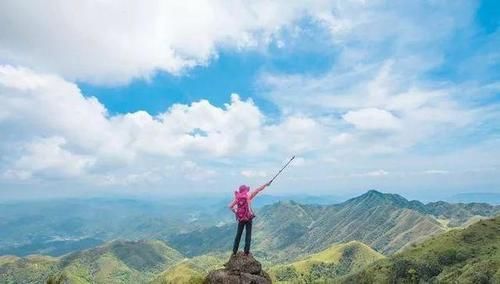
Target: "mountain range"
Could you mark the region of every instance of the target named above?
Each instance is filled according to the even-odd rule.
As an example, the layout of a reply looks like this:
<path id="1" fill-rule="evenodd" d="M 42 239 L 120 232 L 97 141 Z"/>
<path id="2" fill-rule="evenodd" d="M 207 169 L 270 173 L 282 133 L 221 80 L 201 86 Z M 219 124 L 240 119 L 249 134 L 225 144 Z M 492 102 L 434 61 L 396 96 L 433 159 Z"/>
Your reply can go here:
<path id="1" fill-rule="evenodd" d="M 269 261 L 286 261 L 325 249 L 334 243 L 348 242 L 354 240 L 361 241 L 381 253 L 389 255 L 399 251 L 415 242 L 420 242 L 433 235 L 445 232 L 451 228 L 463 226 L 475 220 L 492 216 L 500 212 L 500 206 L 495 206 L 484 203 L 454 204 L 443 202 L 436 202 L 424 204 L 418 201 L 410 201 L 396 194 L 387 194 L 371 190 L 362 195 L 338 204 L 328 205 L 310 205 L 300 204 L 292 201 L 280 202 L 264 207 L 257 211 L 255 222 L 254 253 L 260 257 Z M 228 251 L 233 237 L 234 223 L 197 230 L 188 233 L 171 235 L 167 240 L 170 245 L 188 256 L 194 256 L 213 251 Z"/>
<path id="2" fill-rule="evenodd" d="M 358 281 L 369 281 L 379 274 L 377 266 L 388 273 L 381 273 L 383 281 L 396 276 L 402 279 L 412 279 L 413 275 L 422 279 L 452 279 L 455 269 L 449 272 L 444 263 L 440 263 L 440 274 L 419 274 L 423 268 L 417 265 L 416 272 L 390 272 L 399 268 L 398 256 L 403 255 L 415 262 L 426 253 L 409 253 L 417 249 L 433 252 L 437 244 L 445 244 L 449 247 L 459 247 L 463 245 L 460 240 L 470 241 L 470 250 L 465 251 L 466 261 L 470 258 L 487 259 L 486 267 L 497 264 L 496 239 L 491 243 L 485 241 L 493 232 L 500 236 L 500 230 L 494 221 L 478 221 L 500 214 L 500 207 L 482 203 L 456 204 L 437 202 L 424 204 L 418 201 L 410 201 L 396 194 L 387 194 L 372 190 L 362 195 L 338 204 L 325 205 L 303 204 L 292 201 L 283 201 L 257 208 L 252 252 L 263 264 L 275 281 L 286 281 L 294 277 L 306 282 L 345 281 L 352 284 Z M 0 257 L 0 283 L 121 283 L 200 283 L 208 271 L 220 267 L 227 258 L 234 234 L 234 221 L 220 224 L 197 226 L 190 230 L 174 229 L 159 235 L 161 240 L 120 240 L 108 241 L 96 247 L 55 257 L 40 255 Z M 452 257 L 463 259 L 461 252 L 450 252 Z M 478 237 L 474 234 L 484 227 L 487 233 Z M 483 277 L 497 277 L 488 269 Z M 495 248 L 492 255 L 486 253 L 487 248 Z M 177 223 L 182 227 L 187 228 L 189 223 Z M 414 269 L 411 265 L 403 266 L 405 270 Z M 156 226 L 151 226 L 145 231 L 153 231 Z M 141 235 L 133 234 L 133 239 Z M 439 242 L 428 246 L 431 242 Z"/>

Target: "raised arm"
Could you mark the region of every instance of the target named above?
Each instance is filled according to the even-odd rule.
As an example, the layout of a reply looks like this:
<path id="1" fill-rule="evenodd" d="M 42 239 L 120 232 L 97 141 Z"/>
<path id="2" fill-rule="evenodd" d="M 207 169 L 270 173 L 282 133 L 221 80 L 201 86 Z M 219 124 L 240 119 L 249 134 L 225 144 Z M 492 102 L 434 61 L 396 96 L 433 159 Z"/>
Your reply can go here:
<path id="1" fill-rule="evenodd" d="M 255 189 L 250 193 L 250 199 L 252 199 L 260 192 L 265 189 L 265 188 L 271 184 L 271 181 L 267 182 L 266 184 L 262 185 Z"/>

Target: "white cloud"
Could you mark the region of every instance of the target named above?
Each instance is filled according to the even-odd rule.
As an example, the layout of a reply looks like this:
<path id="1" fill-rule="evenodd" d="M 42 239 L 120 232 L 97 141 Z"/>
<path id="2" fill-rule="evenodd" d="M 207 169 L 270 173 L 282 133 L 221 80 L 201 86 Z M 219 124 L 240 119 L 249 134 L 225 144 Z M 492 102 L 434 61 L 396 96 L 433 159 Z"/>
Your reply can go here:
<path id="1" fill-rule="evenodd" d="M 500 116 L 499 106 L 481 106 L 473 99 L 499 90 L 495 84 L 442 82 L 428 74 L 447 59 L 443 43 L 472 23 L 475 11 L 472 3 L 416 2 L 400 4 L 376 1 L 238 1 L 229 3 L 221 1 L 171 1 L 71 2 L 33 1 L 29 3 L 8 0 L 0 3 L 0 60 L 0 95 L 0 172 L 3 179 L 29 180 L 34 178 L 83 180 L 101 185 L 146 185 L 181 180 L 195 182 L 232 177 L 262 177 L 288 156 L 296 154 L 304 157 L 304 164 L 298 158 L 292 177 L 280 180 L 281 185 L 294 178 L 288 188 L 350 189 L 372 187 L 372 182 L 384 182 L 405 173 L 413 180 L 398 185 L 418 187 L 431 179 L 433 183 L 447 172 L 463 172 L 468 168 L 495 168 L 498 155 L 498 141 L 475 136 L 489 124 L 495 124 Z M 281 48 L 288 45 L 281 32 L 293 30 L 303 17 L 329 30 L 329 47 L 335 50 L 335 61 L 330 70 L 317 74 L 262 74 L 263 96 L 276 104 L 282 115 L 271 120 L 250 100 L 243 100 L 235 93 L 225 106 L 216 106 L 205 100 L 172 106 L 156 117 L 144 111 L 113 115 L 95 98 L 84 97 L 74 80 L 102 84 L 121 84 L 136 78 L 147 78 L 157 71 L 181 74 L 193 66 L 208 64 L 222 50 L 265 49 L 270 43 Z M 442 181 L 491 185 L 496 179 L 491 173 L 476 173 Z M 348 179 L 350 183 L 324 184 L 324 178 L 332 175 Z M 485 59 L 478 55 L 472 65 L 479 66 Z M 488 58 L 495 60 L 493 52 L 488 52 Z"/>
<path id="2" fill-rule="evenodd" d="M 125 185 L 143 182 L 155 182 L 180 174 L 189 180 L 198 181 L 216 176 L 216 170 L 203 165 L 205 161 L 213 159 L 244 159 L 248 157 L 263 157 L 267 160 L 303 151 L 310 151 L 319 145 L 324 134 L 320 123 L 304 116 L 285 117 L 282 121 L 272 124 L 266 122 L 266 118 L 250 98 L 244 101 L 236 94 L 232 94 L 230 102 L 219 108 L 203 100 L 188 105 L 176 104 L 155 117 L 143 111 L 123 114 L 111 115 L 97 99 L 84 97 L 77 86 L 54 75 L 40 74 L 28 69 L 2 65 L 0 69 L 0 103 L 3 115 L 0 121 L 0 131 L 8 134 L 0 143 L 0 150 L 5 158 L 1 166 L 4 177 L 24 179 L 34 176 L 78 177 L 102 185 Z M 161 169 L 164 164 L 172 164 L 169 170 Z M 273 155 L 268 154 L 272 148 Z"/>
<path id="3" fill-rule="evenodd" d="M 447 170 L 426 170 L 422 173 L 427 174 L 428 174 L 435 175 L 433 174 L 442 175 L 448 174 L 451 172 Z"/>
<path id="4" fill-rule="evenodd" d="M 190 180 L 197 181 L 205 181 L 205 182 L 210 179 L 216 175 L 216 171 L 211 169 L 208 169 L 201 167 L 193 161 L 187 160 L 188 161 L 184 161 L 181 165 L 181 170 L 183 174 L 184 177 Z"/>
<path id="5" fill-rule="evenodd" d="M 330 143 L 334 145 L 345 145 L 349 143 L 352 143 L 354 138 L 352 134 L 348 133 L 341 133 L 330 138 Z"/>
<path id="6" fill-rule="evenodd" d="M 356 127 L 363 130 L 392 130 L 400 128 L 400 123 L 398 119 L 394 115 L 387 111 L 375 108 L 367 108 L 363 109 L 352 111 L 347 112 L 342 118 Z"/>
<path id="7" fill-rule="evenodd" d="M 245 177 L 250 178 L 258 177 L 263 178 L 268 176 L 266 172 L 262 170 L 253 170 L 248 169 L 240 171 L 240 174 Z"/>
<path id="8" fill-rule="evenodd" d="M 454 4 L 450 6 L 435 2 L 426 4 L 417 2 L 407 6 L 384 2 L 345 1 L 336 3 L 332 10 L 318 14 L 318 23 L 330 31 L 330 40 L 339 52 L 330 70 L 320 74 L 295 74 L 263 73 L 260 81 L 265 97 L 273 102 L 287 115 L 305 114 L 313 120 L 325 122 L 331 152 L 330 159 L 334 160 L 351 155 L 384 155 L 400 153 L 445 133 L 454 134 L 470 126 L 476 121 L 481 120 L 485 112 L 463 103 L 460 98 L 471 94 L 468 90 L 450 83 L 433 80 L 427 73 L 443 63 L 443 42 L 474 19 L 469 5 Z M 436 25 L 441 27 L 436 33 L 428 34 Z"/>
<path id="9" fill-rule="evenodd" d="M 65 138 L 59 137 L 50 137 L 52 138 L 39 139 L 27 144 L 24 150 L 24 154 L 14 163 L 13 168 L 9 170 L 9 175 L 13 175 L 23 179 L 34 177 L 50 178 L 57 178 L 78 177 L 83 175 L 88 169 L 92 167 L 95 162 L 95 158 L 88 156 L 71 153 L 63 148 L 66 143 Z"/>
<path id="10" fill-rule="evenodd" d="M 320 1 L 313 3 L 306 1 L 218 1 L 163 1 L 157 0 L 100 1 L 90 3 L 86 1 L 32 1 L 28 4 L 17 1 L 6 0 L 0 3 L 0 56 L 4 63 L 19 64 L 39 70 L 58 73 L 66 79 L 108 84 L 124 83 L 134 78 L 147 78 L 156 71 L 160 70 L 172 73 L 178 73 L 193 66 L 207 64 L 221 48 L 241 49 L 265 47 L 281 29 L 293 23 L 310 12 L 322 10 L 327 2 Z"/>
<path id="11" fill-rule="evenodd" d="M 389 175 L 389 172 L 385 171 L 386 170 L 378 169 L 380 170 L 368 171 L 370 172 L 356 173 L 350 175 L 353 177 L 381 177 Z"/>

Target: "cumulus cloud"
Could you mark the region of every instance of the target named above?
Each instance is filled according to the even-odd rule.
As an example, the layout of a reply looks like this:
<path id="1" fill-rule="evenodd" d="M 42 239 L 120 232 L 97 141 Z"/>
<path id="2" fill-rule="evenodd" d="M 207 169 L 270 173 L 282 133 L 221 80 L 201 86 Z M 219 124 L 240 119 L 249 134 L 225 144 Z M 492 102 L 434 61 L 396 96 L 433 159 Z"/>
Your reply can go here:
<path id="1" fill-rule="evenodd" d="M 28 3 L 7 0 L 0 4 L 0 68 L 0 172 L 3 179 L 29 180 L 34 178 L 83 180 L 102 185 L 152 184 L 180 178 L 194 182 L 228 176 L 261 177 L 282 160 L 294 154 L 304 157 L 290 187 L 330 186 L 321 183 L 322 178 L 334 175 L 345 179 L 366 180 L 358 177 L 387 177 L 368 180 L 385 181 L 403 173 L 416 173 L 415 187 L 421 180 L 438 178 L 451 168 L 496 168 L 493 157 L 498 156 L 498 139 L 487 131 L 495 131 L 500 112 L 498 105 L 480 103 L 480 97 L 497 95 L 498 87 L 495 82 L 470 81 L 461 83 L 444 80 L 433 73 L 447 61 L 449 49 L 443 44 L 458 34 L 474 34 L 475 2 L 415 2 L 402 4 L 379 1 L 237 1 L 229 3 L 224 1 L 132 1 L 87 3 L 83 1 L 32 1 Z M 305 18 L 311 26 L 329 31 L 319 42 L 328 42 L 328 48 L 335 50 L 335 61 L 328 70 L 315 74 L 262 73 L 259 85 L 262 99 L 271 101 L 279 110 L 279 116 L 268 117 L 251 99 L 243 100 L 235 93 L 224 106 L 217 106 L 206 100 L 173 105 L 156 116 L 143 111 L 111 115 L 104 105 L 95 98 L 84 96 L 75 82 L 89 82 L 95 84 L 121 84 L 137 78 L 148 78 L 158 71 L 181 75 L 194 66 L 210 64 L 221 50 L 264 50 L 273 43 L 282 48 L 288 44 L 284 31 L 293 33 Z M 480 74 L 486 74 L 498 60 L 495 45 L 499 35 L 497 31 L 481 50 L 486 50 L 487 58 L 478 53 L 456 69 L 473 79 L 478 65 Z M 300 185 L 301 178 L 309 182 Z M 353 184 L 334 184 L 339 187 Z"/>
<path id="2" fill-rule="evenodd" d="M 195 181 L 213 177 L 217 172 L 198 163 L 204 159 L 262 156 L 273 148 L 276 154 L 310 150 L 320 141 L 321 124 L 306 117 L 289 117 L 275 123 L 268 123 L 265 116 L 251 99 L 243 100 L 236 94 L 231 95 L 230 101 L 220 108 L 203 99 L 189 105 L 175 104 L 155 117 L 144 111 L 122 114 L 110 115 L 98 99 L 85 97 L 76 85 L 54 75 L 41 74 L 25 68 L 2 65 L 0 69 L 0 103 L 3 115 L 0 120 L 0 131 L 7 134 L 0 144 L 0 149 L 4 157 L 3 169 L 4 177 L 26 179 L 34 176 L 81 177 L 99 184 L 131 184 L 147 180 L 156 181 L 178 174 Z M 162 170 L 161 165 L 166 160 L 173 164 L 171 168 Z"/>
<path id="3" fill-rule="evenodd" d="M 39 139 L 25 145 L 24 154 L 15 162 L 13 171 L 27 174 L 29 175 L 24 177 L 39 176 L 50 178 L 65 177 L 77 177 L 85 173 L 88 169 L 92 167 L 95 162 L 94 157 L 72 153 L 64 148 L 66 142 L 64 138 L 60 137 L 50 137 L 52 138 Z"/>
<path id="4" fill-rule="evenodd" d="M 220 48 L 228 48 L 238 50 L 250 48 L 262 48 L 268 45 L 279 31 L 307 14 L 322 10 L 327 5 L 322 0 L 312 4 L 307 1 L 231 1 L 164 1 L 152 0 L 144 1 L 130 0 L 117 2 L 111 1 L 101 1 L 89 3 L 85 1 L 31 1 L 27 3 L 8 0 L 0 3 L 0 57 L 6 62 L 30 67 L 60 74 L 66 79 L 105 84 L 118 84 L 127 82 L 134 78 L 146 78 L 159 70 L 177 74 L 190 67 L 207 64 L 217 53 Z"/>

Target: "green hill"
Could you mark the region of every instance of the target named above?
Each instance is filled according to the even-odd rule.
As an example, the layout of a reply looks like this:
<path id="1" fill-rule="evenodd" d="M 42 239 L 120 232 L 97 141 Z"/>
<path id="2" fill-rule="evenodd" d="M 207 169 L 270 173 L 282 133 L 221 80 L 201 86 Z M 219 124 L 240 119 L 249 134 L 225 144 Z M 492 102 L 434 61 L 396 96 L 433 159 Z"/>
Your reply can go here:
<path id="1" fill-rule="evenodd" d="M 209 254 L 200 256 L 189 259 L 185 259 L 181 262 L 169 268 L 165 271 L 161 273 L 154 279 L 153 284 L 181 283 L 191 284 L 202 283 L 202 281 L 208 272 L 215 269 L 222 268 L 224 263 L 227 261 L 227 254 Z"/>
<path id="2" fill-rule="evenodd" d="M 153 279 L 156 275 L 184 259 L 183 255 L 159 241 L 113 241 L 102 246 L 87 250 L 70 254 L 59 259 L 39 256 L 35 256 L 13 260 L 0 265 L 0 283 L 44 283 L 51 276 L 73 283 L 144 283 Z"/>
<path id="3" fill-rule="evenodd" d="M 500 216 L 489 220 L 482 220 L 464 229 L 456 229 L 426 241 L 406 251 L 375 263 L 364 269 L 342 279 L 342 283 L 429 283 L 433 282 L 448 283 L 500 283 Z"/>
<path id="4" fill-rule="evenodd" d="M 317 253 L 308 256 L 300 260 L 284 265 L 277 265 L 268 270 L 274 281 L 278 283 L 283 282 L 290 282 L 305 283 L 313 281 L 319 282 L 323 281 L 327 282 L 338 277 L 357 270 L 384 257 L 384 256 L 362 243 L 356 241 L 352 241 L 347 243 L 333 245 L 327 249 Z"/>
<path id="5" fill-rule="evenodd" d="M 199 284 L 203 283 L 206 272 L 205 270 L 197 266 L 189 260 L 187 260 L 173 266 L 169 268 L 164 272 L 157 276 L 151 283 L 154 284 L 176 284 L 180 283 Z"/>
<path id="6" fill-rule="evenodd" d="M 0 283 L 7 283 L 11 284 L 24 283 L 44 283 L 47 278 L 51 275 L 58 272 L 57 259 L 52 257 L 34 255 L 22 258 L 7 256 L 0 257 Z"/>

